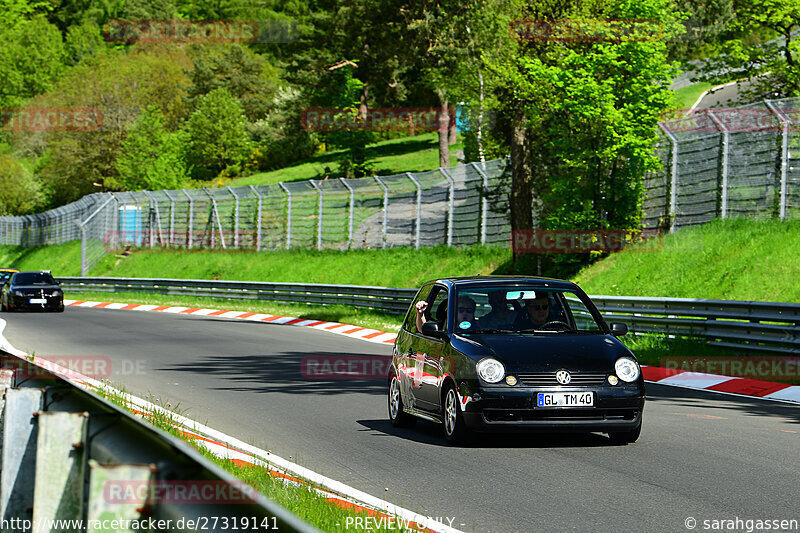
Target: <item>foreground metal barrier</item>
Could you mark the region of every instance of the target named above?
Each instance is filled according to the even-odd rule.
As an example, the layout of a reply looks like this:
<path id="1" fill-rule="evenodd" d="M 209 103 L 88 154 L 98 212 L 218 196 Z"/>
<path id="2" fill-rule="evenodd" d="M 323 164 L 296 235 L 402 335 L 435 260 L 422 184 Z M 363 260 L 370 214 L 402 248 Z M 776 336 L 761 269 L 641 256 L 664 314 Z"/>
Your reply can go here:
<path id="1" fill-rule="evenodd" d="M 800 353 L 800 304 L 744 301 L 711 300 L 680 298 L 652 298 L 616 296 L 591 296 L 607 320 L 626 322 L 633 333 L 654 333 L 701 338 L 712 344 L 739 349 L 765 351 L 780 353 Z M 322 305 L 338 304 L 404 314 L 417 289 L 411 289 L 342 285 L 169 279 L 64 277 L 60 278 L 66 291 L 140 292 L 173 295 L 187 295 L 233 299 L 263 300 Z"/>
<path id="2" fill-rule="evenodd" d="M 232 530 L 317 532 L 317 530 L 274 502 L 261 495 L 204 457 L 186 442 L 144 423 L 125 410 L 22 358 L 3 352 L 0 374 L 0 411 L 2 415 L 2 469 L 0 473 L 0 517 L 4 530 L 91 532 L 110 531 L 228 531 Z"/>

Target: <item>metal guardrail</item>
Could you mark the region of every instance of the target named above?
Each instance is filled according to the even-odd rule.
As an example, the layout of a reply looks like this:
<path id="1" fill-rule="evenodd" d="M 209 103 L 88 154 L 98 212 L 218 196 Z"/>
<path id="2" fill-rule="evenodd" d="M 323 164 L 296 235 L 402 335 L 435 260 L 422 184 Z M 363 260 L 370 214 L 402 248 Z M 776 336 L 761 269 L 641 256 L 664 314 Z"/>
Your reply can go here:
<path id="1" fill-rule="evenodd" d="M 140 278 L 86 277 L 61 277 L 64 289 L 74 291 L 128 292 L 141 292 L 171 295 L 185 295 L 242 300 L 263 300 L 306 304 L 339 305 L 376 309 L 389 312 L 405 313 L 411 300 L 416 293 L 416 289 L 391 288 L 367 286 L 288 283 L 170 279 Z"/>
<path id="2" fill-rule="evenodd" d="M 3 352 L 0 374 L 0 409 L 3 415 L 0 481 L 0 520 L 36 533 L 48 531 L 85 531 L 89 532 L 141 530 L 178 531 L 229 531 L 234 523 L 242 530 L 275 530 L 313 533 L 317 530 L 273 501 L 258 493 L 204 457 L 189 444 L 136 418 L 129 412 L 51 372 L 20 357 Z M 130 526 L 135 520 L 141 527 Z"/>
<path id="3" fill-rule="evenodd" d="M 782 353 L 800 353 L 800 304 L 677 298 L 655 298 L 612 296 L 591 296 L 607 321 L 626 322 L 633 333 L 650 333 L 701 338 L 710 343 L 731 348 Z M 225 281 L 137 278 L 62 277 L 64 288 L 71 291 L 143 292 L 173 295 L 187 295 L 234 299 L 268 300 L 284 302 L 325 305 L 339 304 L 404 314 L 417 289 L 343 285 Z"/>

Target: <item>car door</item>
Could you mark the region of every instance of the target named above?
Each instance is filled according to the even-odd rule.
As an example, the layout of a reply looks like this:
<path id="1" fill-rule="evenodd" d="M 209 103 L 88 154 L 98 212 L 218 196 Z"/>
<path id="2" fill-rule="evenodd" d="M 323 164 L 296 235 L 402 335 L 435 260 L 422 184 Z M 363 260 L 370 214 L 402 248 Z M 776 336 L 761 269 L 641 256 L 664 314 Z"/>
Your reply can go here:
<path id="1" fill-rule="evenodd" d="M 416 341 L 414 354 L 415 372 L 415 395 L 418 403 L 418 407 L 427 411 L 438 412 L 440 405 L 439 383 L 442 372 L 442 358 L 445 341 L 440 337 L 425 336 L 420 333 Z M 436 284 L 432 289 L 427 299 L 432 319 L 437 321 L 441 330 L 446 331 L 448 324 L 448 291 L 446 287 Z"/>
<path id="2" fill-rule="evenodd" d="M 416 354 L 420 347 L 420 343 L 423 338 L 416 325 L 416 304 L 420 301 L 426 301 L 431 289 L 432 283 L 422 286 L 412 302 L 403 325 L 398 335 L 395 346 L 396 368 L 401 387 L 401 392 L 404 404 L 408 407 L 415 408 L 419 405 L 418 393 L 420 388 L 417 377 L 417 359 Z"/>

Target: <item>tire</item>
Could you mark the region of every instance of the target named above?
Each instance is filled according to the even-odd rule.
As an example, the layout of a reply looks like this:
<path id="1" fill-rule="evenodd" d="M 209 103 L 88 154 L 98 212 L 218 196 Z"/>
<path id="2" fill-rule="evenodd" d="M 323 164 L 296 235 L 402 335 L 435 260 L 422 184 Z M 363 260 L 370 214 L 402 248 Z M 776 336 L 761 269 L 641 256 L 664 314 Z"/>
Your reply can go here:
<path id="1" fill-rule="evenodd" d="M 396 375 L 392 375 L 389 382 L 388 401 L 388 410 L 390 423 L 395 427 L 413 427 L 416 423 L 417 418 L 404 412 L 399 380 Z"/>
<path id="2" fill-rule="evenodd" d="M 459 405 L 458 395 L 454 385 L 450 382 L 446 387 L 443 396 L 442 422 L 445 438 L 449 444 L 453 445 L 465 443 L 468 439 L 469 433 L 465 425 Z"/>
<path id="3" fill-rule="evenodd" d="M 632 430 L 627 431 L 611 432 L 608 433 L 610 439 L 613 444 L 620 445 L 624 445 L 636 442 L 640 435 L 642 425 L 640 420 L 639 425 Z"/>

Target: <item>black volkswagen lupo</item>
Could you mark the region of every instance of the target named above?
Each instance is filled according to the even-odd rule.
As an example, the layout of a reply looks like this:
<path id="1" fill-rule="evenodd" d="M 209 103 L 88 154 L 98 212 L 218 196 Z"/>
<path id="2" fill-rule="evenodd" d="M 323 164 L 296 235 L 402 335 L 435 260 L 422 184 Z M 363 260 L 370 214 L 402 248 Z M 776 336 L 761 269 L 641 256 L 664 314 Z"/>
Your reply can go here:
<path id="1" fill-rule="evenodd" d="M 389 419 L 394 426 L 410 426 L 419 418 L 442 423 L 446 439 L 452 443 L 462 441 L 469 431 L 569 431 L 606 432 L 614 443 L 632 443 L 640 436 L 645 395 L 643 377 L 634 354 L 615 337 L 628 333 L 626 324 L 612 323 L 609 327 L 587 295 L 575 283 L 545 278 L 515 277 L 474 277 L 441 279 L 425 283 L 417 293 L 396 340 L 388 381 Z"/>

